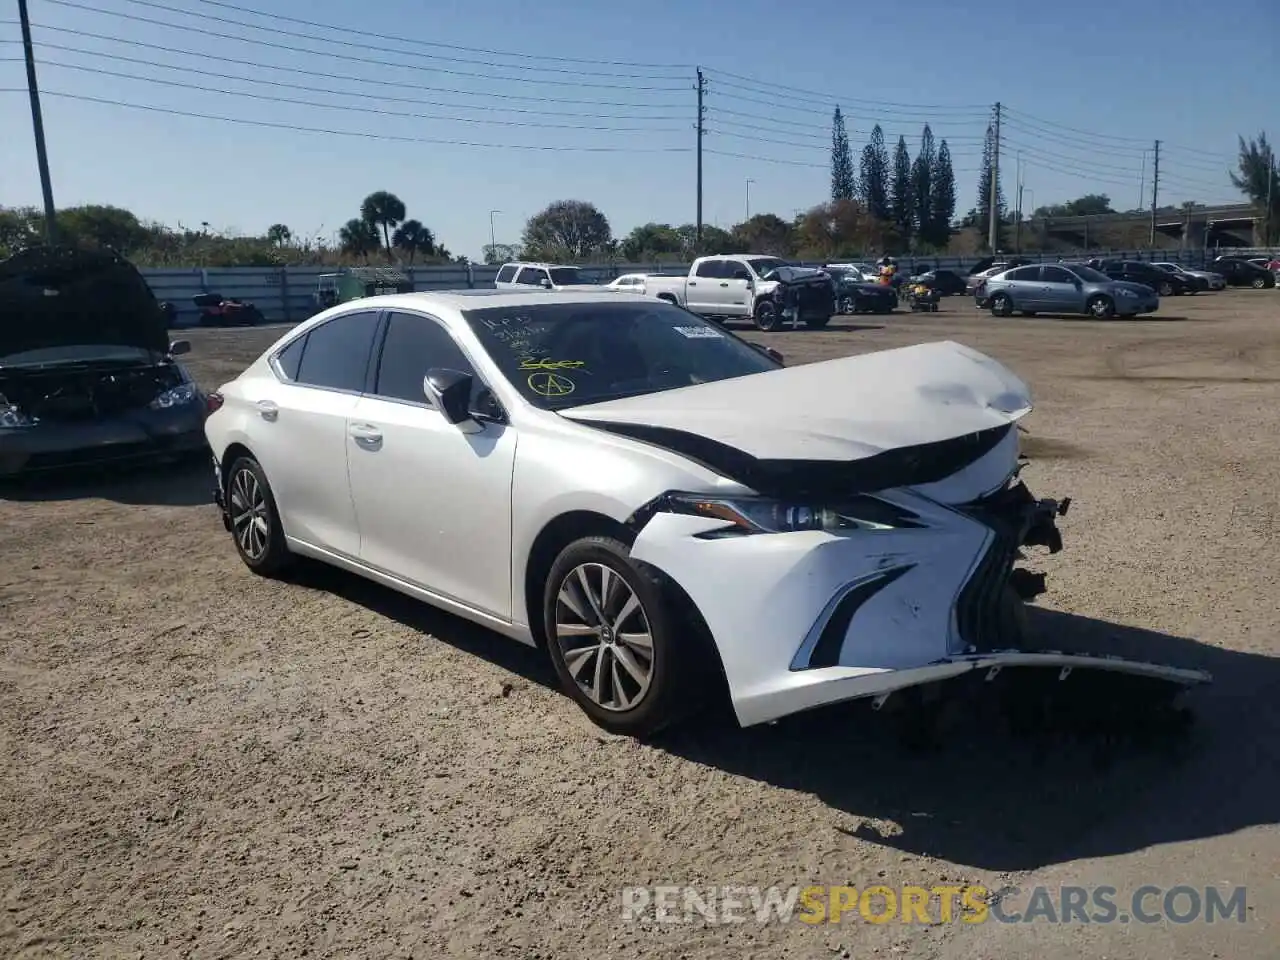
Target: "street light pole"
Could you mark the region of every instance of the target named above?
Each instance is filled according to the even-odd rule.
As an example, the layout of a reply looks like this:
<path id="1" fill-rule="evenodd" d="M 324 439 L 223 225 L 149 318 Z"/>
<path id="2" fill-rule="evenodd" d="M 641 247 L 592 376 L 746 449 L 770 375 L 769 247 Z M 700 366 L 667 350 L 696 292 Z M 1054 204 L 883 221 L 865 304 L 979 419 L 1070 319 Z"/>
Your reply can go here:
<path id="1" fill-rule="evenodd" d="M 746 220 L 750 220 L 750 185 L 756 181 L 748 177 L 745 181 L 746 189 Z"/>
<path id="2" fill-rule="evenodd" d="M 491 237 L 490 251 L 491 255 L 496 257 L 496 246 L 494 222 L 494 216 L 503 212 L 499 210 L 489 210 L 490 231 Z"/>

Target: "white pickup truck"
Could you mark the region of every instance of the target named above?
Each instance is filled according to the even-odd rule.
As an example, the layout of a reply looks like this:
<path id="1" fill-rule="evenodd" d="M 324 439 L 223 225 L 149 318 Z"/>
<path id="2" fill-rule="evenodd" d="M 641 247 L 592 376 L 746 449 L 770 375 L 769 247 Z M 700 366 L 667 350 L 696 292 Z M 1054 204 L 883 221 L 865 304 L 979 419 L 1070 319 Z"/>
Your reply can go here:
<path id="1" fill-rule="evenodd" d="M 801 322 L 812 329 L 826 326 L 835 310 L 834 286 L 831 277 L 821 270 L 793 266 L 776 257 L 743 255 L 701 257 L 693 263 L 687 276 L 677 277 L 649 275 L 644 278 L 644 295 L 668 301 L 711 319 L 723 322 L 732 319 L 751 319 L 760 330 L 778 330 L 789 318 L 794 325 Z"/>

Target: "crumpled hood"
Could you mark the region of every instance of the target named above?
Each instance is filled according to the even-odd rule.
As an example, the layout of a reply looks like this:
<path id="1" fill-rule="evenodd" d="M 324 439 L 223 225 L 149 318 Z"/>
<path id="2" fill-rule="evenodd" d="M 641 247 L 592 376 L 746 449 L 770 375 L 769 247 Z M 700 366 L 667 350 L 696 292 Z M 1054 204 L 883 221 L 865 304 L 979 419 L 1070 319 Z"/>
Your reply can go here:
<path id="1" fill-rule="evenodd" d="M 943 341 L 815 363 L 626 399 L 614 400 L 561 410 L 564 417 L 663 446 L 704 463 L 761 491 L 796 478 L 796 469 L 809 464 L 812 483 L 870 490 L 941 480 L 994 447 L 1032 407 L 1029 388 L 1020 378 L 991 358 L 956 342 Z"/>

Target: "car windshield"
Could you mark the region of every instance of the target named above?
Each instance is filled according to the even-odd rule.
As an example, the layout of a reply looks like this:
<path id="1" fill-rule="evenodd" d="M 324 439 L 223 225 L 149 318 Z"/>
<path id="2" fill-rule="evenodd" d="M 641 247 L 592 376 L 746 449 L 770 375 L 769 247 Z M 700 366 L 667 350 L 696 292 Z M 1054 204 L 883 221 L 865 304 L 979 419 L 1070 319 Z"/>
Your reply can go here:
<path id="1" fill-rule="evenodd" d="M 1105 282 L 1109 282 L 1111 279 L 1104 274 L 1086 265 L 1070 265 L 1067 269 L 1082 280 L 1095 283 Z"/>
<path id="2" fill-rule="evenodd" d="M 755 271 L 758 275 L 762 276 L 769 271 L 784 266 L 790 266 L 787 262 L 779 258 L 765 257 L 748 258 L 747 262 Z"/>
<path id="3" fill-rule="evenodd" d="M 648 394 L 778 369 L 779 364 L 747 343 L 708 321 L 675 306 L 657 300 L 644 302 L 539 304 L 465 311 L 466 322 L 500 369 L 526 400 L 539 408 L 555 410 L 613 399 Z"/>
<path id="4" fill-rule="evenodd" d="M 559 286 L 588 284 L 592 282 L 577 268 L 569 267 L 555 267 L 550 269 L 550 277 L 553 284 Z"/>

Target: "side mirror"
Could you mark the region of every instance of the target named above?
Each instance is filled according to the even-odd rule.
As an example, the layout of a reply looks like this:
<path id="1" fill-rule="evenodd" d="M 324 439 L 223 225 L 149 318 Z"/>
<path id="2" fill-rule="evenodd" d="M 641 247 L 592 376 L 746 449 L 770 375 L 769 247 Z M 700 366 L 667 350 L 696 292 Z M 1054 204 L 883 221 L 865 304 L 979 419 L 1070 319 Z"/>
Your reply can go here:
<path id="1" fill-rule="evenodd" d="M 168 351 L 171 356 L 177 356 L 189 353 L 191 349 L 190 341 L 183 339 L 170 342 Z"/>
<path id="2" fill-rule="evenodd" d="M 496 423 L 506 423 L 507 419 L 505 411 L 489 387 L 484 387 L 479 392 L 469 412 L 474 420 Z"/>
<path id="3" fill-rule="evenodd" d="M 539 282 L 539 286 L 545 289 L 549 289 L 552 287 L 552 283 L 549 278 L 543 277 Z"/>
<path id="4" fill-rule="evenodd" d="M 469 404 L 473 380 L 472 376 L 457 370 L 442 368 L 433 368 L 428 371 L 423 382 L 424 394 L 442 413 L 451 424 L 459 424 L 471 419 Z"/>

